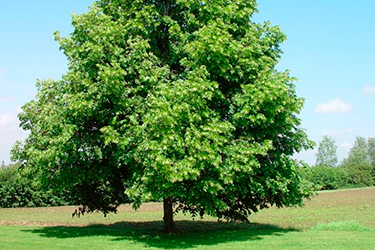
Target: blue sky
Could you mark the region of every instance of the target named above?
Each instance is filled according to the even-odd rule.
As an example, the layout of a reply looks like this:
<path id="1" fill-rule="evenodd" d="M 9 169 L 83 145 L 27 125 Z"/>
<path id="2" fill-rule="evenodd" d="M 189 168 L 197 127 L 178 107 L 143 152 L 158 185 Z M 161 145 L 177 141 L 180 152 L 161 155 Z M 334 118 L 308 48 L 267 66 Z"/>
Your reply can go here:
<path id="1" fill-rule="evenodd" d="M 373 109 L 375 109 L 375 18 L 372 13 L 375 8 L 375 0 L 319 0 L 309 1 L 287 0 L 259 0 L 259 13 L 254 16 L 255 21 L 269 20 L 274 25 L 279 25 L 288 38 L 282 47 L 284 53 L 277 69 L 282 70 L 289 69 L 298 80 L 296 84 L 297 94 L 306 99 L 305 105 L 300 115 L 302 123 L 310 138 L 318 143 L 324 135 L 331 135 L 337 142 L 339 162 L 346 156 L 356 136 L 375 137 L 375 117 Z M 0 0 L 1 5 L 0 12 L 0 160 L 9 163 L 9 152 L 15 141 L 25 138 L 27 134 L 18 128 L 17 114 L 24 103 L 34 98 L 36 91 L 35 85 L 36 79 L 51 78 L 59 79 L 67 70 L 67 62 L 58 45 L 53 39 L 53 32 L 58 30 L 64 35 L 68 35 L 72 30 L 70 13 L 84 13 L 93 0 L 54 0 L 22 1 L 18 0 L 8 1 Z M 311 164 L 315 164 L 315 150 L 300 153 L 297 157 Z"/>

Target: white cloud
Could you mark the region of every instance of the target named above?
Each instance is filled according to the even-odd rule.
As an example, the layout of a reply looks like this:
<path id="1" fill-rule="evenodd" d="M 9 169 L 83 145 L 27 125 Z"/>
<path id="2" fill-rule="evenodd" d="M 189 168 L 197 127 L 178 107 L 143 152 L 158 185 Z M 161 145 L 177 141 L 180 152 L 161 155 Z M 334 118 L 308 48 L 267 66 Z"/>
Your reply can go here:
<path id="1" fill-rule="evenodd" d="M 8 124 L 12 122 L 13 119 L 11 115 L 7 114 L 4 114 L 0 116 L 0 126 L 3 126 Z"/>
<path id="2" fill-rule="evenodd" d="M 18 113 L 19 114 L 24 111 L 21 109 L 23 108 L 19 107 L 14 110 L 17 114 L 18 117 Z"/>
<path id="3" fill-rule="evenodd" d="M 303 161 L 308 164 L 311 165 L 315 164 L 315 156 L 317 152 L 317 151 L 316 147 L 315 149 L 306 150 L 298 153 L 295 153 L 293 156 L 294 159 L 301 161 Z"/>
<path id="4" fill-rule="evenodd" d="M 12 101 L 16 99 L 14 97 L 6 96 L 0 96 L 0 101 L 6 101 L 4 102 L 8 101 Z"/>
<path id="5" fill-rule="evenodd" d="M 14 85 L 14 84 L 6 79 L 1 79 L 0 77 L 0 85 Z"/>
<path id="6" fill-rule="evenodd" d="M 352 111 L 352 106 L 350 103 L 346 103 L 341 100 L 342 99 L 336 98 L 335 100 L 324 103 L 318 104 L 315 110 L 316 113 L 347 113 Z"/>
<path id="7" fill-rule="evenodd" d="M 340 131 L 332 130 L 324 129 L 323 131 L 323 135 L 329 135 L 327 136 L 337 137 L 341 138 L 342 136 L 342 132 Z"/>
<path id="8" fill-rule="evenodd" d="M 343 148 L 348 149 L 352 148 L 352 144 L 348 143 L 344 143 L 340 144 L 340 147 Z"/>
<path id="9" fill-rule="evenodd" d="M 348 133 L 352 133 L 354 131 L 353 128 L 347 128 L 346 131 Z"/>
<path id="10" fill-rule="evenodd" d="M 375 86 L 365 85 L 364 90 L 363 90 L 365 94 L 375 94 Z"/>
<path id="11" fill-rule="evenodd" d="M 13 114 L 8 114 L 4 113 L 6 114 L 0 114 L 0 142 L 1 140 L 0 147 L 0 163 L 3 159 L 7 164 L 9 162 L 10 156 L 10 151 L 12 147 L 17 140 L 22 140 L 26 137 L 28 133 L 19 128 L 19 122 L 15 113 Z"/>
<path id="12" fill-rule="evenodd" d="M 324 137 L 325 136 L 330 136 L 336 139 L 344 139 L 346 135 L 352 133 L 353 131 L 353 129 L 352 128 L 348 128 L 342 131 L 336 130 L 332 130 L 324 128 L 322 133 Z"/>
<path id="13" fill-rule="evenodd" d="M 17 122 L 18 120 L 14 117 L 8 114 L 4 114 L 0 116 L 0 129 L 2 133 L 8 132 L 14 130 L 15 126 L 17 126 L 18 128 Z"/>

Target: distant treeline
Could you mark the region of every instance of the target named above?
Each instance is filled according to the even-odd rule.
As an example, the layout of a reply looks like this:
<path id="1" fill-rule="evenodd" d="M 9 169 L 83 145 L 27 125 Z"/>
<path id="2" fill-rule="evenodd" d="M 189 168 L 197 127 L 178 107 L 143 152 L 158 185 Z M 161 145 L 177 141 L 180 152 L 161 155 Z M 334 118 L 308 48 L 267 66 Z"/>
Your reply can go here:
<path id="1" fill-rule="evenodd" d="M 69 205 L 72 203 L 69 199 L 69 195 L 67 193 L 50 190 L 43 188 L 39 185 L 37 181 L 31 180 L 20 174 L 19 170 L 19 166 L 17 164 L 6 166 L 3 165 L 0 169 L 0 207 L 3 208 L 30 207 L 60 206 L 65 205 Z"/>
<path id="2" fill-rule="evenodd" d="M 375 186 L 375 138 L 367 138 L 357 136 L 355 142 L 348 155 L 340 164 L 337 164 L 336 146 L 333 138 L 328 136 L 324 136 L 323 140 L 319 143 L 319 147 L 316 156 L 316 165 L 314 166 L 301 169 L 302 176 L 315 184 L 319 190 L 325 190 L 358 187 Z"/>
<path id="3" fill-rule="evenodd" d="M 348 171 L 344 168 L 339 167 L 317 166 L 311 166 L 313 167 L 308 167 L 301 169 L 301 173 L 302 177 L 315 184 L 316 190 L 331 190 L 347 188 L 362 187 L 368 185 L 363 185 L 351 182 L 349 176 Z"/>

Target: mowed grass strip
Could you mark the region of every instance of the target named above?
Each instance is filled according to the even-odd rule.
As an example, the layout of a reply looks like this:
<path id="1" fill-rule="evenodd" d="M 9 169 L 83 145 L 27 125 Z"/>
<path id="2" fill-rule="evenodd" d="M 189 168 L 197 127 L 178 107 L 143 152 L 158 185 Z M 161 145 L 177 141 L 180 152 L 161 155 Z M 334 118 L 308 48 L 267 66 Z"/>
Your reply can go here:
<path id="1" fill-rule="evenodd" d="M 284 230 L 270 226 L 263 225 L 242 228 L 232 227 L 215 227 L 206 231 L 200 229 L 175 235 L 164 235 L 147 223 L 148 230 L 131 227 L 116 228 L 109 226 L 67 227 L 26 227 L 10 226 L 0 227 L 0 249 L 7 249 L 74 249 L 186 249 L 320 249 L 374 249 L 375 243 L 375 232 L 371 231 L 326 231 L 314 230 L 302 231 Z"/>
<path id="2" fill-rule="evenodd" d="M 162 226 L 162 205 L 157 203 L 146 204 L 137 212 L 132 211 L 129 206 L 121 206 L 118 214 L 112 214 L 104 218 L 102 214 L 96 213 L 86 215 L 80 218 L 70 218 L 75 207 L 49 208 L 8 209 L 0 209 L 0 249 L 151 249 L 248 249 L 252 248 L 257 249 L 375 249 L 375 188 L 367 188 L 330 192 L 322 192 L 301 208 L 268 209 L 250 217 L 252 224 L 238 223 L 218 223 L 214 218 L 206 217 L 202 220 L 198 219 L 192 221 L 189 216 L 178 215 L 176 219 L 181 232 L 176 235 L 164 235 L 159 232 Z"/>

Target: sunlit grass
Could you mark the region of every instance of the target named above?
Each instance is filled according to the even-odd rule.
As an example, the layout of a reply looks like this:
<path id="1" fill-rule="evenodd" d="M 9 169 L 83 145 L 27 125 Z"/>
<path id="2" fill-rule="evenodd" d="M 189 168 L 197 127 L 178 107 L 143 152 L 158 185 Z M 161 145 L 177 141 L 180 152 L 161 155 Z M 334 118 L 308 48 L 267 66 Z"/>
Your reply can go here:
<path id="1" fill-rule="evenodd" d="M 282 227 L 287 228 L 289 227 L 301 230 L 308 229 L 320 224 L 345 221 L 352 221 L 366 227 L 375 229 L 375 188 L 363 188 L 361 189 L 352 189 L 337 191 L 327 191 L 319 192 L 318 196 L 313 197 L 310 201 L 306 201 L 305 206 L 301 207 L 280 209 L 274 208 L 262 211 L 250 217 L 251 221 L 261 223 L 270 223 Z"/>
<path id="2" fill-rule="evenodd" d="M 374 232 L 375 230 L 375 229 L 367 228 L 353 221 L 341 221 L 339 222 L 335 222 L 322 224 L 318 224 L 318 225 L 310 229 L 310 230 L 317 231 L 352 231 L 350 232 L 357 231 L 367 231 Z"/>

